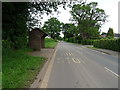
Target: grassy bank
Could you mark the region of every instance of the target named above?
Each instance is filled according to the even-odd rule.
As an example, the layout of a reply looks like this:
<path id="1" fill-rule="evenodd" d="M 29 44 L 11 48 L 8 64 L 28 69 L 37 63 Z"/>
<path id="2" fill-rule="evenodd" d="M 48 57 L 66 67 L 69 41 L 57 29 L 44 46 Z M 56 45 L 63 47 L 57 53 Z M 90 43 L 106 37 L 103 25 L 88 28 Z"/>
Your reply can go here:
<path id="1" fill-rule="evenodd" d="M 45 38 L 45 48 L 53 48 L 57 45 L 57 41 L 50 38 Z"/>
<path id="2" fill-rule="evenodd" d="M 37 57 L 31 56 L 27 54 L 25 54 L 29 51 L 31 51 L 30 49 L 18 50 L 14 51 L 16 50 L 12 50 L 10 49 L 8 50 L 3 50 L 3 62 L 2 66 L 3 70 L 1 71 L 3 71 L 2 78 L 3 82 L 2 80 L 2 87 L 5 88 L 22 88 L 27 87 L 31 84 L 29 83 L 32 83 L 40 69 L 43 65 L 45 61 L 45 58 L 41 57 Z"/>

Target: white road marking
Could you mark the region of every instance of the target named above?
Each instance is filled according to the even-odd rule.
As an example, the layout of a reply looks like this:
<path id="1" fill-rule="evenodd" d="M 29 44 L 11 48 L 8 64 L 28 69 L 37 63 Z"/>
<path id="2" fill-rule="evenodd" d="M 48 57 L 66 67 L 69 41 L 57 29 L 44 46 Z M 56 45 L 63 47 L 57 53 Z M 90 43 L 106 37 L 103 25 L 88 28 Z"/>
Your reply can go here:
<path id="1" fill-rule="evenodd" d="M 65 54 L 68 56 L 68 53 Z"/>
<path id="2" fill-rule="evenodd" d="M 79 59 L 75 59 L 79 62 L 77 63 L 81 63 Z"/>
<path id="3" fill-rule="evenodd" d="M 73 54 L 71 53 L 66 53 L 67 56 L 71 56 Z"/>
<path id="4" fill-rule="evenodd" d="M 105 69 L 113 74 L 118 77 L 120 77 L 120 76 L 111 70 L 106 67 L 104 67 Z"/>
<path id="5" fill-rule="evenodd" d="M 105 54 L 107 53 L 103 53 L 101 54 Z"/>
<path id="6" fill-rule="evenodd" d="M 81 63 L 79 59 L 76 59 L 72 58 L 73 62 L 76 63 Z M 76 60 L 77 60 L 77 61 L 76 62 Z"/>
<path id="7" fill-rule="evenodd" d="M 76 63 L 76 62 L 72 57 L 73 62 Z"/>
<path id="8" fill-rule="evenodd" d="M 69 53 L 70 56 L 73 54 Z"/>
<path id="9" fill-rule="evenodd" d="M 91 49 L 91 50 L 101 54 L 106 54 L 106 53 L 94 50 Z"/>
<path id="10" fill-rule="evenodd" d="M 53 65 L 55 58 L 55 54 L 56 56 L 57 49 L 56 49 L 50 62 L 48 66 L 47 70 L 43 79 L 40 86 L 38 87 L 41 88 L 46 88 L 47 86 L 48 81 L 52 70 Z"/>

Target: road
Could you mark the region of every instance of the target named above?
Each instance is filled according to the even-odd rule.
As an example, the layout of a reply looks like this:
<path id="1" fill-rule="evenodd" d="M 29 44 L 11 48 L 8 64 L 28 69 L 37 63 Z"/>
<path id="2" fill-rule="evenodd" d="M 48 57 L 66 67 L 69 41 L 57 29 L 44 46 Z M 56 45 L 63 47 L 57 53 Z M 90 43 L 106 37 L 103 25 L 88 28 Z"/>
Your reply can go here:
<path id="1" fill-rule="evenodd" d="M 69 43 L 64 42 L 60 42 L 57 47 L 56 50 L 55 57 L 54 55 L 54 60 L 49 77 L 48 81 L 46 84 L 46 88 L 118 88 L 118 58 L 110 55 L 93 50 L 92 50 L 81 45 Z"/>

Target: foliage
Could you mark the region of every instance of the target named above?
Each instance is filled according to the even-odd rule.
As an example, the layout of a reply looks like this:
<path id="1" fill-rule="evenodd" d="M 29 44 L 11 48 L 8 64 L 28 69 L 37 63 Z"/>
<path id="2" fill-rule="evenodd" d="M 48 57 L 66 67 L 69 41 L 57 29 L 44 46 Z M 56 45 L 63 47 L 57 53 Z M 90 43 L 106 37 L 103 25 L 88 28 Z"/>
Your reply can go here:
<path id="1" fill-rule="evenodd" d="M 41 19 L 43 19 L 42 15 L 43 16 L 45 14 L 49 15 L 50 14 L 54 11 L 58 13 L 60 13 L 58 10 L 59 6 L 64 8 L 65 9 L 67 8 L 65 7 L 70 7 L 70 9 L 72 5 L 76 3 L 80 3 L 84 1 L 85 0 L 80 0 L 75 2 L 69 1 L 69 0 L 65 2 L 65 1 L 58 0 L 54 0 L 54 2 L 48 1 L 38 0 L 34 0 L 34 2 L 29 3 L 29 7 L 31 7 L 27 10 L 29 10 L 29 15 L 28 19 L 29 17 L 27 24 L 28 22 L 28 27 L 31 28 L 33 28 L 33 26 L 41 26 L 37 24 L 39 23 L 37 22 L 41 23 Z"/>
<path id="2" fill-rule="evenodd" d="M 41 18 L 44 13 L 48 14 L 52 13 L 53 9 L 55 11 L 57 11 L 58 7 L 58 6 L 62 5 L 64 9 L 66 6 L 66 2 L 56 1 L 58 2 L 44 2 L 41 0 L 37 1 L 31 2 L 3 2 L 2 5 L 2 25 L 3 29 L 2 36 L 3 37 L 2 40 L 7 40 L 14 44 L 13 45 L 12 47 L 17 49 L 26 47 L 27 45 L 27 43 L 28 31 L 39 23 L 39 19 Z M 39 12 L 39 17 L 38 15 Z"/>
<path id="3" fill-rule="evenodd" d="M 40 23 L 41 25 L 41 19 L 43 19 L 43 15 L 46 14 L 48 15 L 52 13 L 53 11 L 58 12 L 57 10 L 59 5 L 60 7 L 60 5 L 64 7 L 62 8 L 65 8 L 67 3 L 66 2 L 62 2 L 58 0 L 59 1 L 53 2 L 45 2 L 41 0 L 36 0 L 38 1 L 32 2 L 28 5 L 31 7 L 27 10 L 29 10 L 29 15 L 27 23 L 28 24 L 28 28 L 32 28 L 37 26 L 40 27 L 40 25 L 37 25 Z"/>
<path id="4" fill-rule="evenodd" d="M 105 13 L 103 9 L 101 9 L 97 8 L 97 2 L 93 2 L 86 4 L 85 2 L 81 4 L 77 4 L 73 5 L 72 10 L 70 12 L 72 16 L 72 21 L 75 21 L 77 24 L 79 32 L 83 40 L 92 38 L 100 36 L 99 35 L 99 28 L 101 27 L 102 23 L 106 21 L 106 19 L 107 15 Z"/>
<path id="5" fill-rule="evenodd" d="M 14 49 L 9 50 L 5 48 L 3 50 L 3 54 L 2 58 L 3 56 L 2 69 L 2 87 L 5 88 L 23 88 L 27 87 L 28 88 L 31 83 L 32 83 L 39 71 L 43 65 L 45 61 L 45 58 L 40 57 L 36 57 L 32 56 L 26 54 L 26 52 L 31 51 L 30 49 L 26 49 L 12 50 Z M 6 53 L 7 52 L 9 53 Z"/>
<path id="6" fill-rule="evenodd" d="M 114 38 L 114 33 L 112 28 L 109 28 L 107 35 L 108 38 Z"/>
<path id="7" fill-rule="evenodd" d="M 89 39 L 85 40 L 83 40 L 82 39 L 81 44 L 86 45 L 93 45 L 94 41 L 95 40 Z"/>
<path id="8" fill-rule="evenodd" d="M 47 19 L 49 20 L 45 22 L 43 28 L 42 26 L 42 30 L 46 32 L 51 38 L 56 39 L 59 37 L 62 27 L 62 23 L 56 18 L 52 17 L 53 18 Z"/>
<path id="9" fill-rule="evenodd" d="M 67 38 L 69 39 L 73 37 L 77 37 L 78 36 L 77 32 L 77 28 L 74 24 L 68 23 L 64 24 L 63 23 L 62 32 L 64 35 L 64 41 L 66 37 Z"/>
<path id="10" fill-rule="evenodd" d="M 108 49 L 116 51 L 120 51 L 120 38 L 118 39 L 105 39 L 95 40 L 93 44 L 95 48 L 96 47 L 99 48 Z"/>
<path id="11" fill-rule="evenodd" d="M 27 17 L 26 18 L 27 8 L 27 3 L 15 3 L 17 2 L 12 3 L 8 2 L 10 3 L 5 2 L 1 5 L 3 6 L 2 9 L 3 9 L 2 12 L 2 26 L 3 24 L 2 28 L 3 28 L 2 34 L 2 38 L 3 40 L 7 40 L 15 45 L 12 45 L 14 49 L 15 48 L 21 48 L 26 47 L 27 43 L 27 37 L 26 39 L 27 33 L 26 19 Z"/>
<path id="12" fill-rule="evenodd" d="M 45 38 L 45 48 L 53 48 L 57 45 L 57 41 L 51 38 Z"/>

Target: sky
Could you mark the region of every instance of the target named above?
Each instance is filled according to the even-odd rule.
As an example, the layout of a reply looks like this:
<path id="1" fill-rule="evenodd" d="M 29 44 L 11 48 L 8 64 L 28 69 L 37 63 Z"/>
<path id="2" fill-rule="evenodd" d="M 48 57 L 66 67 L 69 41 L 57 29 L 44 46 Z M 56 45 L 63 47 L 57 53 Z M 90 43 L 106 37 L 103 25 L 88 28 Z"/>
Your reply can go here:
<path id="1" fill-rule="evenodd" d="M 120 0 L 87 0 L 88 4 L 90 2 L 98 2 L 98 8 L 104 9 L 106 14 L 110 16 L 106 19 L 108 20 L 103 26 L 102 24 L 101 32 L 107 32 L 109 28 L 113 28 L 114 32 L 114 33 L 118 33 L 118 3 Z M 58 14 L 51 15 L 53 17 L 57 17 L 59 21 L 63 22 L 64 23 L 70 23 L 69 18 L 70 20 L 70 16 L 71 16 L 69 12 L 71 9 L 67 8 L 67 10 L 62 9 L 64 8 L 60 8 L 58 9 L 61 13 L 57 15 Z M 50 17 L 50 15 L 48 17 L 45 13 L 42 20 L 42 26 L 46 20 L 47 21 Z"/>

